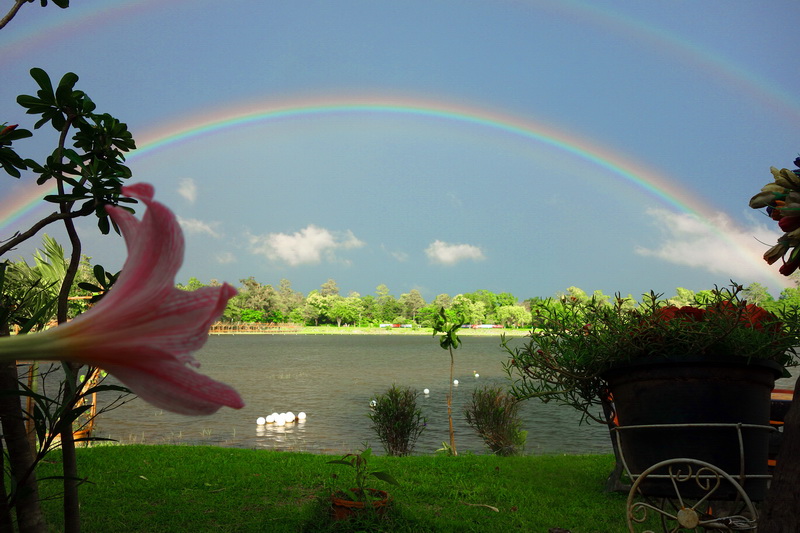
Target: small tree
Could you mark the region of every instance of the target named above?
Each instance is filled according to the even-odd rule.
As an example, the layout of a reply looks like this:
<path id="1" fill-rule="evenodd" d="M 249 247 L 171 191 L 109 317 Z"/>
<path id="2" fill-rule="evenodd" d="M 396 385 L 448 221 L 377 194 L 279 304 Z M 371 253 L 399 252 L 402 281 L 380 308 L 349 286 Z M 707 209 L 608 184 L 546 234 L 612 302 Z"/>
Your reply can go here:
<path id="1" fill-rule="evenodd" d="M 486 386 L 473 391 L 471 403 L 465 407 L 464 414 L 469 425 L 479 434 L 491 451 L 497 455 L 504 456 L 514 455 L 521 452 L 526 439 L 527 432 L 520 429 L 522 423 L 518 413 L 519 409 L 518 400 L 506 392 L 500 387 L 492 387 Z"/>
<path id="2" fill-rule="evenodd" d="M 418 391 L 408 387 L 399 387 L 393 385 L 386 392 L 376 397 L 374 406 L 368 416 L 372 422 L 372 429 L 376 432 L 388 455 L 397 456 L 406 456 L 412 452 L 418 438 L 425 429 L 427 421 L 417 406 Z"/>
<path id="3" fill-rule="evenodd" d="M 443 306 L 434 320 L 433 333 L 434 336 L 441 333 L 440 346 L 444 349 L 448 350 L 450 355 L 450 372 L 449 391 L 447 397 L 447 405 L 449 428 L 449 434 L 450 440 L 449 453 L 453 455 L 457 455 L 454 433 L 452 415 L 452 400 L 454 376 L 454 350 L 460 346 L 461 341 L 456 332 L 461 326 L 463 319 L 459 315 L 455 321 L 450 321 Z"/>

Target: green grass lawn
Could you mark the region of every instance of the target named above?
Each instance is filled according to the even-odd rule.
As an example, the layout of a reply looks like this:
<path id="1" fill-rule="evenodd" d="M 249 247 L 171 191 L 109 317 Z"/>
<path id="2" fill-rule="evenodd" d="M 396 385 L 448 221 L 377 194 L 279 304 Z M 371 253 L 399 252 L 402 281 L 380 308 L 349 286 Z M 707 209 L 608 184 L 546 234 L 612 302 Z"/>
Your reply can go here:
<path id="1" fill-rule="evenodd" d="M 368 518 L 358 523 L 336 523 L 329 519 L 327 498 L 334 489 L 352 485 L 350 468 L 326 464 L 333 456 L 211 447 L 209 446 L 104 446 L 78 450 L 79 472 L 89 480 L 80 489 L 83 532 L 208 532 L 397 531 L 403 532 L 456 531 L 506 532 L 511 531 L 546 532 L 555 526 L 576 533 L 613 533 L 625 531 L 625 495 L 604 493 L 602 486 L 614 463 L 611 455 L 498 457 L 490 455 L 387 457 L 372 457 L 371 467 L 391 472 L 401 483 L 397 488 L 375 480 L 372 486 L 390 491 L 394 502 L 386 516 Z M 42 492 L 54 496 L 43 504 L 53 532 L 61 529 L 60 481 L 42 480 Z M 40 477 L 60 474 L 60 455 L 53 452 L 39 470 Z"/>

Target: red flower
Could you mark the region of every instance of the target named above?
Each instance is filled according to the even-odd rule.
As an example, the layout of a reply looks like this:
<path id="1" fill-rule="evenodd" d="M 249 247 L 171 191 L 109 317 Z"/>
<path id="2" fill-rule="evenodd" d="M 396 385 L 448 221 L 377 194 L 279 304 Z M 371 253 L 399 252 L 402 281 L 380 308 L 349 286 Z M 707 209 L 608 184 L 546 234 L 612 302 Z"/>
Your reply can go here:
<path id="1" fill-rule="evenodd" d="M 800 216 L 784 216 L 778 220 L 778 225 L 781 230 L 785 232 L 790 232 L 799 228 L 800 228 Z"/>
<path id="2" fill-rule="evenodd" d="M 705 312 L 703 309 L 690 306 L 684 306 L 680 308 L 673 306 L 668 306 L 657 309 L 656 313 L 658 317 L 665 321 L 668 321 L 674 319 L 680 319 L 689 322 L 703 321 Z"/>

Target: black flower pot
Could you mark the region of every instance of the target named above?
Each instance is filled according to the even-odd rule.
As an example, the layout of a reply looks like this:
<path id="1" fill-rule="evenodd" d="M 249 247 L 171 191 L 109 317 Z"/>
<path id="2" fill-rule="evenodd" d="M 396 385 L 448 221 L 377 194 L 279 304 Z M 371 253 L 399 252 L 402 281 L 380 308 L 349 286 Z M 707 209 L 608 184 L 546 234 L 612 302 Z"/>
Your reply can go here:
<path id="1" fill-rule="evenodd" d="M 743 467 L 745 476 L 762 476 L 768 473 L 770 397 L 775 381 L 782 373 L 782 367 L 770 361 L 753 361 L 727 357 L 713 360 L 670 361 L 663 358 L 638 361 L 615 368 L 604 375 L 612 395 L 619 427 L 621 450 L 630 472 L 635 475 L 662 461 L 679 458 L 689 458 L 707 462 L 738 479 Z M 675 490 L 669 480 L 648 477 L 640 486 L 643 493 L 649 496 L 675 496 Z M 768 481 L 764 478 L 746 478 L 743 487 L 752 500 L 762 500 L 766 493 Z M 696 427 L 629 428 L 629 426 L 662 425 L 702 424 Z M 722 487 L 714 499 L 726 499 L 734 496 L 733 488 Z M 758 425 L 763 427 L 743 427 L 737 431 L 736 424 Z M 726 424 L 720 427 L 703 426 L 707 424 Z M 738 431 L 743 435 L 741 449 Z"/>

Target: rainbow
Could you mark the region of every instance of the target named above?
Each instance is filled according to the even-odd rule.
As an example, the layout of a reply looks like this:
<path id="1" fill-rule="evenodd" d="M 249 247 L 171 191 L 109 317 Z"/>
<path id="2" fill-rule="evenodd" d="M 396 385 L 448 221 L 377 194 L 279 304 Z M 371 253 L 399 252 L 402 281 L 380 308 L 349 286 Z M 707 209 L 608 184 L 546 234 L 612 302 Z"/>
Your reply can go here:
<path id="1" fill-rule="evenodd" d="M 692 66 L 703 75 L 713 77 L 716 82 L 729 88 L 734 87 L 754 100 L 761 102 L 767 110 L 788 121 L 800 120 L 800 100 L 796 95 L 765 78 L 743 68 L 733 61 L 704 47 L 631 16 L 587 2 L 572 0 L 524 0 L 520 2 L 507 2 L 522 10 L 526 9 L 545 10 L 556 13 L 572 21 L 581 20 L 593 26 L 603 28 L 614 34 L 627 37 L 660 53 Z M 164 9 L 165 3 L 160 0 L 140 0 L 136 2 L 100 2 L 94 6 L 73 6 L 65 10 L 50 9 L 46 14 L 18 29 L 14 20 L 4 31 L 6 38 L 1 48 L 0 64 L 25 53 L 32 47 L 45 47 L 81 30 L 108 24 L 114 24 L 123 19 L 141 15 L 156 9 Z M 169 5 L 174 9 L 178 3 L 188 3 L 187 0 L 172 0 Z"/>
<path id="2" fill-rule="evenodd" d="M 367 96 L 361 97 L 349 96 L 296 100 L 251 102 L 246 104 L 221 108 L 209 113 L 206 109 L 200 118 L 195 115 L 146 132 L 139 137 L 139 148 L 130 154 L 127 161 L 134 162 L 165 150 L 186 144 L 196 140 L 256 124 L 272 124 L 304 118 L 321 118 L 333 116 L 399 116 L 473 126 L 511 135 L 550 149 L 554 155 L 572 157 L 609 172 L 636 190 L 653 198 L 672 209 L 695 215 L 730 244 L 733 251 L 739 248 L 723 229 L 711 221 L 714 213 L 709 210 L 708 204 L 663 175 L 609 148 L 557 129 L 543 122 L 520 118 L 494 111 L 431 100 Z M 0 203 L 0 230 L 7 233 L 13 224 L 42 205 L 41 197 L 53 190 L 27 185 Z M 781 286 L 787 286 L 784 278 L 766 267 L 760 259 L 740 248 L 740 256 L 762 268 Z"/>
<path id="3" fill-rule="evenodd" d="M 514 135 L 585 161 L 608 171 L 672 208 L 706 218 L 707 205 L 665 177 L 639 163 L 608 148 L 562 131 L 540 121 L 524 120 L 497 112 L 431 100 L 387 98 L 370 96 L 358 97 L 349 96 L 313 98 L 302 100 L 255 102 L 221 108 L 213 112 L 204 111 L 202 117 L 179 120 L 136 136 L 138 148 L 127 157 L 129 163 L 166 149 L 175 147 L 200 138 L 251 125 L 310 117 L 319 118 L 338 115 L 401 116 L 469 125 Z M 6 201 L 0 202 L 0 230 L 5 230 L 21 217 L 31 212 L 44 194 L 52 194 L 55 190 L 54 186 L 44 189 L 29 184 Z"/>

